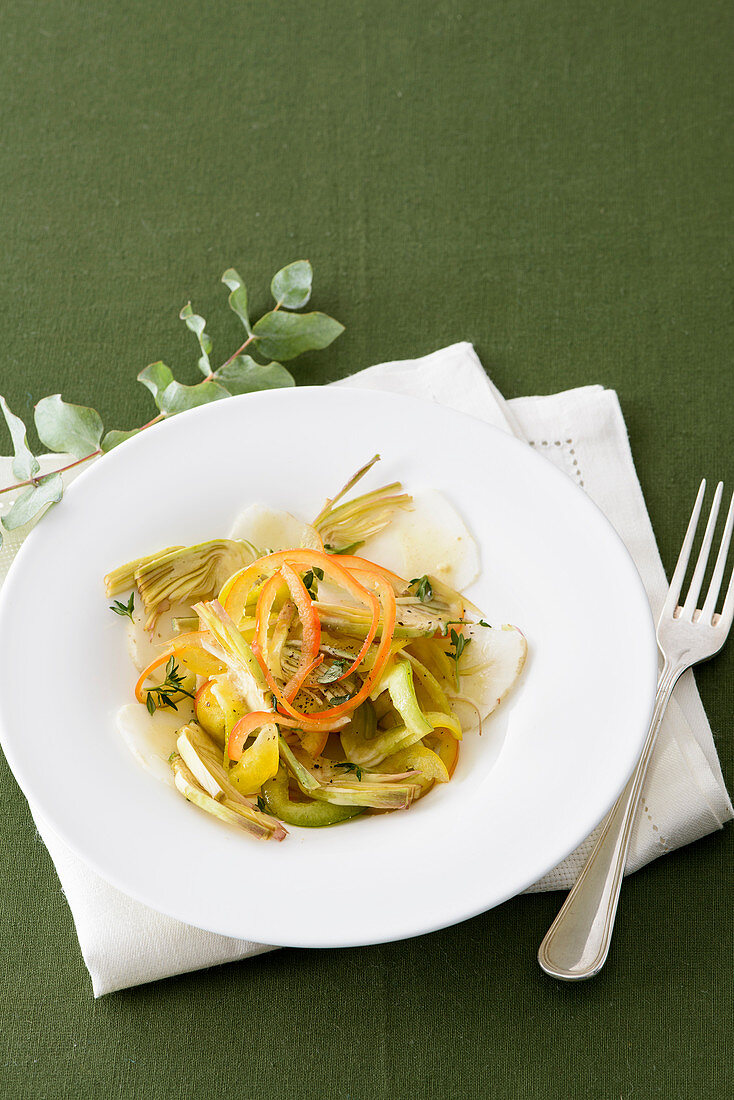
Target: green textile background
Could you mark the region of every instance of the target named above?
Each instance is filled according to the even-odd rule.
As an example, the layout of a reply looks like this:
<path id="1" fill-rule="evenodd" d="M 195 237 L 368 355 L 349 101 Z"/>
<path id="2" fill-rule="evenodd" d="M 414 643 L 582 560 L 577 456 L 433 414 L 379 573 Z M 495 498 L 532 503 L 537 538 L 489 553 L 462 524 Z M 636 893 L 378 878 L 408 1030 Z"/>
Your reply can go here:
<path id="1" fill-rule="evenodd" d="M 618 390 L 664 563 L 671 569 L 700 475 L 725 478 L 734 487 L 731 275 L 732 167 L 732 7 L 716 0 L 495 0 L 252 2 L 9 0 L 0 7 L 0 183 L 4 261 L 0 267 L 3 337 L 0 388 L 21 415 L 49 391 L 99 408 L 109 426 L 133 427 L 152 415 L 148 394 L 133 381 L 139 368 L 159 357 L 196 379 L 192 341 L 176 314 L 190 296 L 224 353 L 235 348 L 238 330 L 218 280 L 227 265 L 239 267 L 264 305 L 270 275 L 286 261 L 308 256 L 315 267 L 315 302 L 348 326 L 335 346 L 296 365 L 299 381 L 324 382 L 381 360 L 419 355 L 456 340 L 470 339 L 505 396 L 517 396 L 598 382 Z M 5 987 L 0 1008 L 0 1096 L 59 1097 L 430 1098 L 716 1098 L 731 1094 L 732 830 L 726 830 L 643 870 L 625 884 L 610 963 L 596 981 L 579 986 L 554 984 L 535 965 L 536 947 L 559 905 L 560 895 L 523 896 L 463 925 L 413 941 L 356 950 L 301 952 L 291 950 L 113 995 L 94 1004 L 67 907 L 24 802 L 4 762 L 0 768 L 0 959 Z M 733 783 L 734 644 L 698 676 L 729 784 Z"/>

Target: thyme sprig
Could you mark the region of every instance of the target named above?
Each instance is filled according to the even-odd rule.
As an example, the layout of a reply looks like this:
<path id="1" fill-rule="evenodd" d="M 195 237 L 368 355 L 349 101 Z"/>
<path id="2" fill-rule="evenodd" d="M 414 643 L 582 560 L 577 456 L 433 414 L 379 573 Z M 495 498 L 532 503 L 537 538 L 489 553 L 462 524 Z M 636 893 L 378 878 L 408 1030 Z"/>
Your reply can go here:
<path id="1" fill-rule="evenodd" d="M 458 691 L 460 687 L 459 676 L 459 662 L 462 654 L 472 640 L 459 633 L 452 627 L 450 634 L 450 640 L 454 648 L 448 651 L 447 655 L 454 663 L 454 671 L 456 688 Z"/>
<path id="2" fill-rule="evenodd" d="M 415 594 L 422 603 L 429 603 L 433 596 L 433 588 L 427 575 L 418 578 L 414 578 L 408 583 L 411 588 L 415 585 Z"/>
<path id="3" fill-rule="evenodd" d="M 193 699 L 195 695 L 181 686 L 185 681 L 185 676 L 181 674 L 174 658 L 171 657 L 165 667 L 165 679 L 161 684 L 148 690 L 146 696 L 146 707 L 152 716 L 158 708 L 169 707 L 176 712 L 178 708 L 172 696 L 183 695 Z"/>
<path id="4" fill-rule="evenodd" d="M 109 609 L 114 613 L 120 616 L 129 618 L 131 622 L 134 621 L 134 591 L 132 591 L 126 604 L 118 600 L 115 600 Z"/>

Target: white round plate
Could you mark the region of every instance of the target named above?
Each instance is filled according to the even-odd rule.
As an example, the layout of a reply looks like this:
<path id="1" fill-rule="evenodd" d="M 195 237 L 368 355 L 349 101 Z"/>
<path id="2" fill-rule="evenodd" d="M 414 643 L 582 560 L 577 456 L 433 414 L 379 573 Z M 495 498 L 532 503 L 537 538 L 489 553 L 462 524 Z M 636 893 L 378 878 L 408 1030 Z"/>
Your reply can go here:
<path id="1" fill-rule="evenodd" d="M 473 916 L 524 890 L 566 856 L 591 831 L 619 794 L 641 749 L 654 698 L 658 658 L 649 606 L 635 567 L 613 528 L 579 488 L 531 448 L 475 419 L 408 398 L 342 388 L 301 388 L 245 396 L 202 407 L 145 431 L 88 469 L 31 534 L 14 562 L 0 600 L 0 730 L 7 759 L 31 804 L 66 844 L 107 881 L 155 909 L 212 932 L 278 945 L 336 947 L 388 941 L 427 932 Z M 407 487 L 430 486 L 443 491 L 462 515 L 481 548 L 483 574 L 470 593 L 492 623 L 516 623 L 528 637 L 529 656 L 521 682 L 479 735 L 465 739 L 456 775 L 406 812 L 359 818 L 342 826 L 319 830 L 292 829 L 284 843 L 259 842 L 207 816 L 141 768 L 116 733 L 115 713 L 130 698 L 135 674 L 126 651 L 124 624 L 109 611 L 101 578 L 114 566 L 162 547 L 222 536 L 243 506 L 259 500 L 306 518 L 377 450 L 383 456 L 370 484 L 400 479 Z"/>

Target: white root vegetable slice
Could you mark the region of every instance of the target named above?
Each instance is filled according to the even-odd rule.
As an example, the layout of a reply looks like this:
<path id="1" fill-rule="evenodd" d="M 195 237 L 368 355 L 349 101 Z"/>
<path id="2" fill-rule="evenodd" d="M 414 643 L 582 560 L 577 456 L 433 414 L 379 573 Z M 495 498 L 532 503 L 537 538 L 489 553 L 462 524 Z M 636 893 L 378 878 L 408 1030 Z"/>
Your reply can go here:
<path id="1" fill-rule="evenodd" d="M 171 754 L 175 750 L 178 731 L 190 712 L 190 708 L 180 707 L 178 713 L 169 708 L 159 709 L 151 716 L 146 708 L 135 702 L 124 706 L 117 712 L 116 721 L 118 730 L 127 747 L 139 763 L 157 779 L 172 786 L 173 778 L 168 761 Z"/>
<path id="2" fill-rule="evenodd" d="M 471 644 L 465 649 L 461 662 L 468 674 L 460 675 L 460 694 L 468 698 L 476 707 L 483 720 L 500 705 L 518 679 L 523 669 L 527 655 L 527 642 L 521 631 L 516 627 L 509 625 L 498 627 L 484 627 L 476 625 L 467 632 L 467 637 L 471 637 Z M 470 728 L 478 723 L 475 709 L 458 699 L 453 706 L 464 728 Z"/>
<path id="3" fill-rule="evenodd" d="M 396 512 L 385 530 L 367 540 L 357 553 L 390 569 L 407 580 L 429 574 L 456 590 L 463 591 L 479 576 L 480 563 L 478 546 L 459 513 L 443 494 L 434 489 L 418 489 L 412 493 L 413 503 L 411 510 Z"/>
<path id="4" fill-rule="evenodd" d="M 256 546 L 262 553 L 302 546 L 323 551 L 323 543 L 314 528 L 304 523 L 288 512 L 270 507 L 261 503 L 253 503 L 238 515 L 228 537 L 235 539 L 244 539 Z"/>

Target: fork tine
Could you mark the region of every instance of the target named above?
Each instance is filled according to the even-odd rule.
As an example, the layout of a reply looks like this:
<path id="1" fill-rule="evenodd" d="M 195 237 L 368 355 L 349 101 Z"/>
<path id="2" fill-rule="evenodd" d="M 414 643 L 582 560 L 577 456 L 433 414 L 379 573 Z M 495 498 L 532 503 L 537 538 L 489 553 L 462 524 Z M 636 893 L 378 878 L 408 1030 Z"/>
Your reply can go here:
<path id="1" fill-rule="evenodd" d="M 723 482 L 719 482 L 716 489 L 699 553 L 687 596 L 681 614 L 682 618 L 691 619 L 696 608 L 709 556 L 723 491 Z"/>
<path id="2" fill-rule="evenodd" d="M 711 624 L 723 578 L 734 524 L 734 493 L 731 500 L 723 534 L 709 588 L 701 615 L 701 621 L 709 625 Z"/>
<path id="3" fill-rule="evenodd" d="M 734 617 L 734 569 L 730 580 L 724 604 L 719 620 L 716 625 L 724 630 L 724 636 L 729 633 Z"/>
<path id="4" fill-rule="evenodd" d="M 682 584 L 688 564 L 697 526 L 706 487 L 706 480 L 702 479 L 690 520 L 664 605 L 663 612 L 672 615 L 677 605 Z"/>

